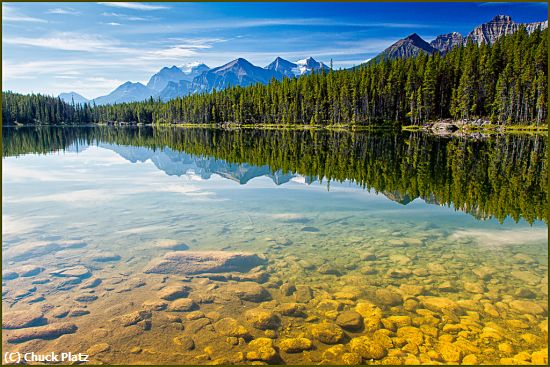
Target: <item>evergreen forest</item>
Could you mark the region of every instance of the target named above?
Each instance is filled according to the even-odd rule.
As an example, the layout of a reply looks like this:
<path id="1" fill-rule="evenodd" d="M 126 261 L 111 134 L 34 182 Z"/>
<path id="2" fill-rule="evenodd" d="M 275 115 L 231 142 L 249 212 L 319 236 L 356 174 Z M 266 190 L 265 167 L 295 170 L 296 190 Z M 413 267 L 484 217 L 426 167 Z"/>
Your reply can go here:
<path id="1" fill-rule="evenodd" d="M 386 60 L 367 63 L 352 69 L 323 72 L 296 78 L 285 78 L 281 81 L 273 80 L 267 85 L 259 84 L 247 87 L 231 87 L 223 90 L 177 98 L 166 102 L 150 99 L 145 101 L 112 105 L 77 104 L 64 102 L 58 98 L 42 95 L 23 95 L 4 91 L 2 101 L 2 117 L 4 125 L 121 123 L 140 124 L 212 124 L 289 125 L 293 124 L 304 125 L 388 126 L 419 125 L 442 119 L 467 120 L 484 119 L 494 124 L 507 125 L 526 124 L 545 125 L 548 112 L 548 59 L 547 30 L 537 30 L 530 34 L 523 28 L 511 35 L 501 37 L 493 45 L 471 43 L 455 48 L 446 54 L 421 54 L 415 58 Z"/>

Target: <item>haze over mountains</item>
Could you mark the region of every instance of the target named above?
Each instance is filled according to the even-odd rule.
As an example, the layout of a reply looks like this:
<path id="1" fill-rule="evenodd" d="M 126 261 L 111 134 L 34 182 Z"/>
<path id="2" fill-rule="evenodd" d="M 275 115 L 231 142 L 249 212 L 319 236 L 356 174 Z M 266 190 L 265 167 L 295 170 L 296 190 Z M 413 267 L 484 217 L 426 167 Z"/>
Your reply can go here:
<path id="1" fill-rule="evenodd" d="M 80 95 L 74 92 L 59 94 L 60 98 L 69 103 L 94 103 L 98 105 L 140 101 L 152 98 L 164 101 L 192 94 L 224 89 L 230 86 L 248 86 L 258 83 L 267 84 L 271 79 L 281 80 L 286 77 L 291 78 L 322 71 L 328 71 L 329 67 L 323 63 L 317 61 L 311 57 L 294 62 L 278 57 L 265 67 L 256 66 L 245 59 L 238 58 L 226 64 L 211 69 L 206 65 L 198 62 L 181 66 L 164 67 L 150 78 L 147 84 L 127 82 L 121 85 L 107 95 L 99 97 L 89 101 Z M 465 36 L 457 32 L 439 35 L 429 43 L 422 39 L 418 34 L 414 33 L 392 44 L 373 59 L 374 62 L 384 59 L 407 58 L 417 56 L 421 53 L 432 54 L 438 52 L 445 54 L 455 47 L 466 44 L 470 40 L 479 44 L 483 43 L 490 44 L 502 36 L 512 34 L 524 25 L 528 33 L 532 33 L 537 29 L 546 29 L 549 21 L 530 23 L 516 23 L 508 15 L 497 15 L 490 21 L 478 26 Z"/>

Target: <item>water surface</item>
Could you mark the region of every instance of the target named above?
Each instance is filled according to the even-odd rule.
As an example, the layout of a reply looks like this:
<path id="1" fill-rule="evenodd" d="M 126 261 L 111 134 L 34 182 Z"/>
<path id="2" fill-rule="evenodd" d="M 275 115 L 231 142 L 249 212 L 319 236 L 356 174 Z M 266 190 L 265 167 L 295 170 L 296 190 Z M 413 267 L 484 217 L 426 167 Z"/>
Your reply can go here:
<path id="1" fill-rule="evenodd" d="M 3 319 L 20 310 L 44 315 L 24 329 L 3 329 L 3 350 L 88 352 L 93 360 L 108 363 L 150 363 L 193 364 L 270 362 L 291 364 L 402 363 L 444 362 L 511 363 L 510 358 L 537 361 L 546 354 L 548 258 L 546 182 L 546 138 L 541 136 L 437 137 L 420 134 L 353 134 L 349 132 L 123 128 L 36 128 L 3 129 Z M 145 274 L 148 263 L 174 249 L 245 251 L 265 256 L 266 263 L 233 279 L 217 275 Z M 11 343 L 5 338 L 28 328 L 64 322 L 76 325 L 76 332 L 53 338 Z M 172 285 L 187 285 L 194 307 L 186 312 L 170 311 L 173 302 L 160 299 L 159 292 Z M 244 299 L 231 288 L 253 280 L 268 292 L 261 300 Z M 242 338 L 224 333 L 218 320 L 232 318 L 248 332 Z M 247 315 L 248 310 L 264 309 L 274 324 L 260 328 Z M 289 338 L 305 338 L 313 342 L 306 350 L 290 353 L 283 349 Z M 125 327 L 123 317 L 144 309 L 153 311 L 143 319 Z M 352 328 L 341 320 L 357 310 L 364 324 Z M 360 344 L 374 340 L 384 351 L 371 357 Z M 299 316 L 280 311 L 291 305 L 303 309 Z M 58 275 L 65 269 L 87 270 L 87 274 Z M 268 343 L 262 353 L 257 353 L 259 343 Z"/>

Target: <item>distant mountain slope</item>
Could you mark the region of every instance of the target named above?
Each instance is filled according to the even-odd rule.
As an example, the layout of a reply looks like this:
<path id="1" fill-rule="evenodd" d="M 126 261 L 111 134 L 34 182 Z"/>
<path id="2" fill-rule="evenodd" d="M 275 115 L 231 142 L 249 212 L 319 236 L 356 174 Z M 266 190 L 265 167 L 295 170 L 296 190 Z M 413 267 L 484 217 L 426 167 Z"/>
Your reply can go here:
<path id="1" fill-rule="evenodd" d="M 68 103 L 83 104 L 87 103 L 90 101 L 81 95 L 75 92 L 69 92 L 67 93 L 60 93 L 58 97 L 62 100 Z"/>
<path id="2" fill-rule="evenodd" d="M 141 83 L 133 83 L 128 81 L 117 88 L 112 92 L 108 95 L 99 97 L 93 100 L 97 105 L 131 102 L 138 101 L 142 101 L 151 97 L 156 98 L 158 94 L 157 92 L 147 87 Z"/>
<path id="3" fill-rule="evenodd" d="M 293 63 L 280 57 L 277 57 L 274 61 L 265 67 L 265 69 L 280 73 L 284 76 L 289 77 L 295 77 L 296 75 L 294 71 L 293 70 L 297 68 L 298 68 L 298 64 Z"/>
<path id="4" fill-rule="evenodd" d="M 464 44 L 464 37 L 460 33 L 456 32 L 445 34 L 437 36 L 434 40 L 430 42 L 430 46 L 444 54 L 448 52 L 453 48 L 457 46 L 460 46 Z"/>
<path id="5" fill-rule="evenodd" d="M 226 64 L 216 68 L 211 69 L 192 80 L 194 84 L 204 91 L 210 92 L 214 89 L 223 89 L 232 86 L 246 86 L 258 83 L 267 84 L 273 78 L 282 79 L 282 75 L 278 72 L 255 66 L 248 61 L 242 58 L 238 58 Z"/>
<path id="6" fill-rule="evenodd" d="M 389 59 L 404 58 L 415 57 L 422 53 L 426 53 L 431 54 L 437 51 L 437 50 L 424 40 L 417 34 L 413 33 L 405 38 L 398 41 L 393 44 L 387 48 L 373 60 L 378 61 L 384 59 Z"/>
<path id="7" fill-rule="evenodd" d="M 171 68 L 165 67 L 163 68 L 157 73 L 152 76 L 146 86 L 151 89 L 158 92 L 162 91 L 166 86 L 170 82 L 176 82 L 176 83 L 180 80 L 185 79 L 186 76 L 181 69 L 176 66 L 169 67 Z"/>
<path id="8" fill-rule="evenodd" d="M 490 44 L 494 43 L 499 38 L 505 35 L 511 34 L 515 32 L 524 24 L 529 33 L 532 33 L 536 28 L 544 29 L 548 27 L 548 21 L 522 24 L 523 23 L 515 23 L 509 15 L 497 15 L 490 21 L 480 25 L 473 29 L 466 37 L 465 41 L 471 40 L 480 44 L 483 42 Z"/>
<path id="9" fill-rule="evenodd" d="M 179 97 L 188 95 L 193 93 L 194 91 L 193 87 L 193 83 L 186 80 L 180 80 L 177 82 L 170 81 L 162 91 L 160 92 L 159 97 L 162 101 L 167 101 Z"/>

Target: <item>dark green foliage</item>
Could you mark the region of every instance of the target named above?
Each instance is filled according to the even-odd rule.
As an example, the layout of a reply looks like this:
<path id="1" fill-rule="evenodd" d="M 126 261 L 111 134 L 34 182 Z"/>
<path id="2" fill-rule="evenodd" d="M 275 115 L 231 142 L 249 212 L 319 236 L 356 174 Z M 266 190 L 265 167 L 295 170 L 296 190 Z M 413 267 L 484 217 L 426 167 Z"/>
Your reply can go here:
<path id="1" fill-rule="evenodd" d="M 299 174 L 311 178 L 337 181 L 350 180 L 363 187 L 395 197 L 422 198 L 430 203 L 453 206 L 481 218 L 495 217 L 502 221 L 508 216 L 517 221 L 522 217 L 529 222 L 548 218 L 547 195 L 547 155 L 546 136 L 495 136 L 476 140 L 459 137 L 442 137 L 419 133 L 378 133 L 374 134 L 316 130 L 293 130 L 241 129 L 233 130 L 192 128 L 188 129 L 139 127 L 139 128 L 101 127 L 82 128 L 30 127 L 2 129 L 3 157 L 33 152 L 44 153 L 65 148 L 72 144 L 94 144 L 102 142 L 162 149 L 166 147 L 199 156 L 212 157 L 234 163 L 247 163 L 259 166 L 269 165 L 274 172 L 280 170 Z"/>
<path id="2" fill-rule="evenodd" d="M 150 124 L 169 123 L 215 124 L 225 123 L 254 124 L 377 125 L 398 126 L 404 124 L 419 124 L 443 118 L 468 119 L 485 118 L 499 124 L 545 123 L 547 115 L 548 68 L 547 61 L 547 30 L 538 30 L 529 35 L 523 28 L 511 35 L 500 38 L 493 46 L 470 43 L 463 47 L 456 48 L 444 56 L 422 54 L 415 58 L 371 62 L 350 70 L 332 71 L 279 81 L 274 80 L 268 85 L 255 85 L 247 87 L 234 87 L 208 94 L 191 95 L 164 103 L 151 99 L 147 101 L 104 106 L 70 105 L 56 98 L 37 95 L 25 96 L 7 92 L 3 96 L 3 124 L 47 124 L 113 122 L 122 122 Z"/>

